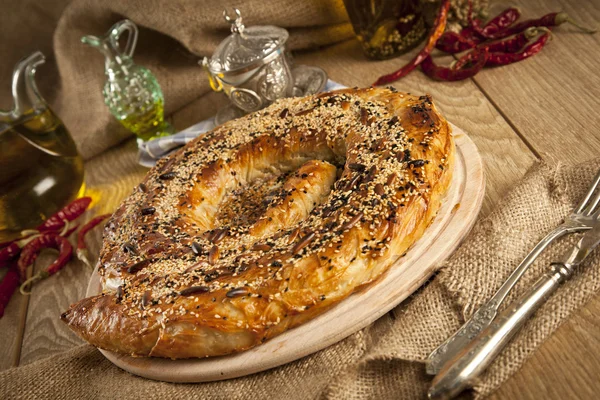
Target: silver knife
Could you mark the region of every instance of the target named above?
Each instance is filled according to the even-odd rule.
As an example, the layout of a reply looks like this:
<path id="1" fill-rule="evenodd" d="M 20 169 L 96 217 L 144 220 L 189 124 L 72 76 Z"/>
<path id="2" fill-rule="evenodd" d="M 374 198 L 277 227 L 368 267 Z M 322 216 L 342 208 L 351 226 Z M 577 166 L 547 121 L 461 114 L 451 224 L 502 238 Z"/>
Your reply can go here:
<path id="1" fill-rule="evenodd" d="M 474 383 L 475 379 L 488 367 L 520 328 L 529 318 L 561 284 L 571 277 L 575 268 L 600 244 L 600 222 L 595 215 L 596 220 L 593 229 L 589 231 L 562 257 L 562 261 L 552 263 L 550 271 L 546 272 L 534 285 L 529 291 L 501 312 L 494 322 L 477 336 L 464 348 L 444 365 L 439 373 L 434 379 L 428 393 L 429 399 L 449 399 L 459 394 L 463 390 Z"/>

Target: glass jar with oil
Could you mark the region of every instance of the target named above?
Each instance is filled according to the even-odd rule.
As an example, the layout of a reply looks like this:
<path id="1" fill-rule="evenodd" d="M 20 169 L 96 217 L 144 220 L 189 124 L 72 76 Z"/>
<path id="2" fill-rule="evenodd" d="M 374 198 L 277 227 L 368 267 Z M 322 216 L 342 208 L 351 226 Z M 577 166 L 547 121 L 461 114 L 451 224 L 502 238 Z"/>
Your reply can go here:
<path id="1" fill-rule="evenodd" d="M 104 101 L 115 118 L 127 129 L 134 133 L 139 139 L 146 141 L 172 134 L 174 129 L 164 120 L 164 98 L 160 87 L 154 75 L 146 68 L 135 64 L 132 58 L 137 41 L 138 29 L 136 25 L 129 20 L 122 20 L 113 25 L 105 36 L 99 37 L 89 35 L 82 38 L 82 42 L 99 50 L 105 57 L 105 73 L 107 78 L 103 90 Z M 127 42 L 122 50 L 119 43 L 120 38 L 123 33 L 128 33 Z"/>
<path id="2" fill-rule="evenodd" d="M 36 67 L 44 62 L 44 56 L 38 51 L 16 64 L 12 83 L 14 107 L 11 111 L 0 111 L 0 241 L 11 239 L 24 229 L 34 227 L 84 192 L 84 171 L 83 162 L 69 133 L 61 121 L 48 106 L 38 92 L 34 78 Z"/>
<path id="3" fill-rule="evenodd" d="M 427 33 L 427 28 L 423 10 L 423 2 L 419 0 L 344 0 L 345 7 L 357 37 L 362 46 L 364 53 L 371 59 L 386 59 L 406 53 L 420 43 Z"/>

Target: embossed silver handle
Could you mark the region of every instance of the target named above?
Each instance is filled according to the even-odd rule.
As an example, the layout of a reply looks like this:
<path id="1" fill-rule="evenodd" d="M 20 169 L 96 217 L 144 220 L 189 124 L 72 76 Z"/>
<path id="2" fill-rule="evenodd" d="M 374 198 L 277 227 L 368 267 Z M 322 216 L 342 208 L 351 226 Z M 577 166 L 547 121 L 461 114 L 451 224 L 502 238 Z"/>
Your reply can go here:
<path id="1" fill-rule="evenodd" d="M 432 375 L 438 374 L 443 366 L 449 360 L 453 358 L 474 338 L 487 327 L 489 326 L 496 316 L 500 306 L 510 291 L 529 267 L 548 245 L 554 240 L 574 230 L 567 226 L 562 225 L 548 234 L 536 245 L 517 267 L 489 301 L 482 305 L 473 315 L 470 319 L 465 322 L 461 328 L 433 351 L 429 356 L 427 361 L 426 372 Z"/>
<path id="2" fill-rule="evenodd" d="M 486 369 L 519 329 L 559 285 L 566 277 L 560 269 L 554 268 L 554 270 L 543 275 L 529 291 L 500 314 L 494 322 L 443 366 L 440 372 L 433 381 L 428 393 L 429 399 L 450 399 L 457 395 L 468 386 L 472 385 L 475 378 Z"/>

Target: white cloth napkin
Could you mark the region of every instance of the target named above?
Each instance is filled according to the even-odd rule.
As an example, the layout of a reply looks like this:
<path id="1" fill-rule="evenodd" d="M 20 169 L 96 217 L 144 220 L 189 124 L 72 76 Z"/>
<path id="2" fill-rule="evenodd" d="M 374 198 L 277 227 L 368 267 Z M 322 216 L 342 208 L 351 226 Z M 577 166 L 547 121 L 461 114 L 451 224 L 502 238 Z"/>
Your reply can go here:
<path id="1" fill-rule="evenodd" d="M 184 145 L 201 134 L 209 131 L 216 127 L 214 115 L 213 116 L 181 131 L 173 135 L 156 139 L 146 142 L 138 140 L 139 158 L 139 164 L 149 168 L 154 166 L 157 160 Z M 329 80 L 322 91 L 329 91 L 347 87 L 331 80 Z"/>

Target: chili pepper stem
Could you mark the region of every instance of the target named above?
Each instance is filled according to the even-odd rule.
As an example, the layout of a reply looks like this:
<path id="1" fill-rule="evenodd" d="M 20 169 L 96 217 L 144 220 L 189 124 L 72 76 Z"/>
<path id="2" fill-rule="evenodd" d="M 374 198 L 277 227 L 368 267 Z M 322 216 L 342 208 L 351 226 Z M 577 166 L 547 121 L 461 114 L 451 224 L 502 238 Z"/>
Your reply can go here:
<path id="1" fill-rule="evenodd" d="M 35 239 L 41 235 L 40 233 L 27 237 L 22 239 L 16 242 L 19 246 L 21 248 L 22 248 Z"/>
<path id="2" fill-rule="evenodd" d="M 30 290 L 32 285 L 40 281 L 45 279 L 51 275 L 46 271 L 40 271 L 40 272 L 34 275 L 28 279 L 20 286 L 19 290 L 22 295 L 29 295 L 31 294 L 31 290 Z"/>
<path id="3" fill-rule="evenodd" d="M 539 35 L 540 33 L 549 35 L 548 36 L 548 40 L 550 41 L 554 39 L 553 33 L 549 28 L 545 27 L 535 27 L 535 32 L 533 32 L 529 38 L 529 39 L 533 39 L 532 38 Z"/>
<path id="4" fill-rule="evenodd" d="M 87 250 L 88 249 L 82 249 L 80 248 L 76 250 L 76 254 L 77 258 L 81 261 L 87 266 L 93 269 L 93 267 L 89 259 L 89 254 Z"/>
<path id="5" fill-rule="evenodd" d="M 557 25 L 563 22 L 559 18 L 564 18 L 564 22 L 570 23 L 572 25 L 576 27 L 585 33 L 592 34 L 596 33 L 598 29 L 588 28 L 581 25 L 566 14 L 564 13 L 559 13 L 556 18 L 557 22 Z"/>
<path id="6" fill-rule="evenodd" d="M 21 238 L 24 238 L 33 235 L 41 233 L 38 230 L 34 229 L 27 229 L 22 231 L 21 232 Z"/>
<path id="7" fill-rule="evenodd" d="M 64 226 L 60 233 L 58 234 L 61 236 L 65 236 L 65 235 L 68 231 L 70 228 L 70 221 L 63 219 L 64 225 Z"/>

